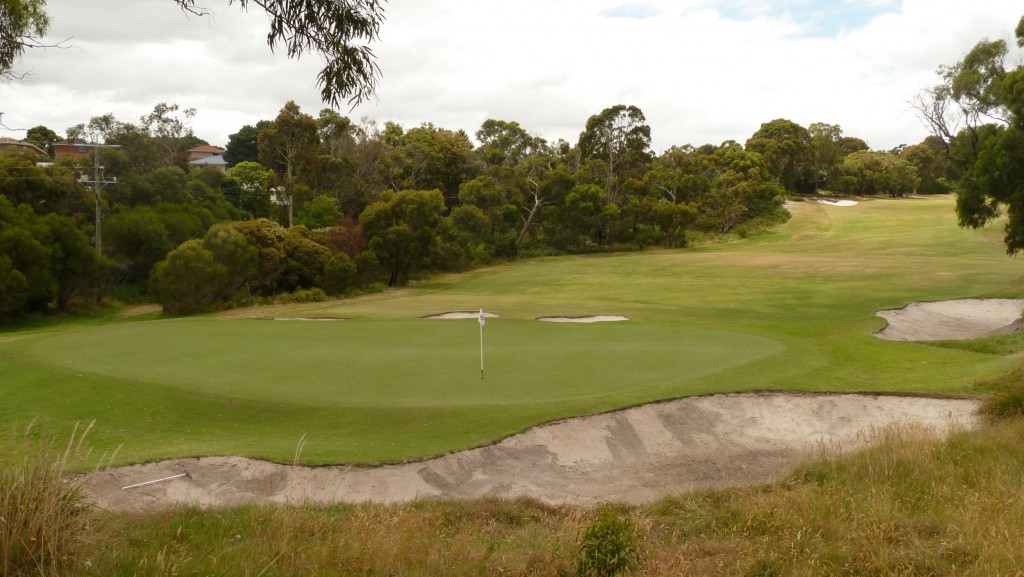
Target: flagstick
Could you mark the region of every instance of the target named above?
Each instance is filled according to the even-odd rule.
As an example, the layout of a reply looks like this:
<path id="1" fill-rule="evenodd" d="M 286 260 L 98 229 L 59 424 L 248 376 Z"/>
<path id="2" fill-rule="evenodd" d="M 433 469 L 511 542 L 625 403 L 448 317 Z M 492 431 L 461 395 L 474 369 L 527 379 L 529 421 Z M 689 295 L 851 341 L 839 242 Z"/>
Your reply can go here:
<path id="1" fill-rule="evenodd" d="M 484 380 L 484 367 L 483 344 L 483 326 L 482 322 L 479 326 L 480 334 L 480 362 L 481 376 L 481 380 Z"/>

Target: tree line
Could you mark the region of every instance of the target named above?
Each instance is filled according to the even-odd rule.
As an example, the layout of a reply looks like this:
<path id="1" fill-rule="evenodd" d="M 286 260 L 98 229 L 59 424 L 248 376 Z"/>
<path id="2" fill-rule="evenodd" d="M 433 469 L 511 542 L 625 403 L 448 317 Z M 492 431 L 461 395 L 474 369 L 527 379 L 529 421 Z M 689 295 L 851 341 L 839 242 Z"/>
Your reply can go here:
<path id="1" fill-rule="evenodd" d="M 746 142 L 674 146 L 659 154 L 651 150 L 651 129 L 639 107 L 618 104 L 589 117 L 576 142 L 542 140 L 513 121 L 487 119 L 473 135 L 427 123 L 409 129 L 392 122 L 354 121 L 326 108 L 315 117 L 288 101 L 275 118 L 244 126 L 230 136 L 224 155 L 230 170 L 189 167 L 185 151 L 204 142 L 189 127 L 194 110 L 162 103 L 133 123 L 106 114 L 67 129 L 64 139 L 43 125 L 28 131 L 27 140 L 48 151 L 58 142 L 100 142 L 121 147 L 98 150 L 106 185 L 99 197 L 104 254 L 85 257 L 75 295 L 87 288 L 124 300 L 158 297 L 170 314 L 182 314 L 291 294 L 293 298 L 323 298 L 377 285 L 395 286 L 431 272 L 454 271 L 525 256 L 684 246 L 695 237 L 747 233 L 785 220 L 788 214 L 781 206 L 786 196 L 827 192 L 861 195 L 946 192 L 955 179 L 938 138 L 889 151 L 872 151 L 862 139 L 845 136 L 839 126 L 816 122 L 807 128 L 783 118 L 764 123 Z M 0 206 L 0 268 L 21 273 L 0 296 L 0 316 L 64 306 L 55 272 L 48 277 L 26 270 L 16 230 L 42 226 L 32 219 L 67 222 L 77 233 L 76 246 L 87 246 L 95 235 L 94 196 L 79 180 L 93 169 L 91 158 L 63 158 L 44 166 L 27 154 L 0 154 L 0 186 L 7 203 Z M 65 252 L 44 234 L 31 234 L 42 264 Z"/>

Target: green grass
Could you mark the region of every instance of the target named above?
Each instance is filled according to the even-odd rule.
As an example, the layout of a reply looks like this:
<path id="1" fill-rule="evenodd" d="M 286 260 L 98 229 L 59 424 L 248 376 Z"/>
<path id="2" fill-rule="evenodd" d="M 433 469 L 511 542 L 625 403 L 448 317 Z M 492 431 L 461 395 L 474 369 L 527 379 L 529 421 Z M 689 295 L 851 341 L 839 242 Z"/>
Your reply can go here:
<path id="1" fill-rule="evenodd" d="M 884 341 L 871 336 L 885 325 L 873 312 L 919 300 L 1020 295 L 1024 269 L 1003 253 L 1000 230 L 972 231 L 957 228 L 951 197 L 867 202 L 850 208 L 801 203 L 786 226 L 741 241 L 687 250 L 578 257 L 539 258 L 432 280 L 409 288 L 342 301 L 289 308 L 289 316 L 329 316 L 350 319 L 342 322 L 278 322 L 208 317 L 72 325 L 0 334 L 1 425 L 39 419 L 42 428 L 60 433 L 77 421 L 98 420 L 90 437 L 99 454 L 118 451 L 118 463 L 210 454 L 239 454 L 290 462 L 304 434 L 303 463 L 404 461 L 485 444 L 543 421 L 687 395 L 758 389 L 911 392 L 929 394 L 979 393 L 977 385 L 1010 372 L 1021 361 L 1004 355 L 1015 343 L 996 348 L 948 347 Z M 476 321 L 426 321 L 422 315 L 483 307 L 500 315 L 485 326 L 486 380 L 480 379 Z M 531 320 L 542 315 L 626 314 L 631 322 L 558 326 Z M 281 315 L 274 307 L 240 314 Z"/>

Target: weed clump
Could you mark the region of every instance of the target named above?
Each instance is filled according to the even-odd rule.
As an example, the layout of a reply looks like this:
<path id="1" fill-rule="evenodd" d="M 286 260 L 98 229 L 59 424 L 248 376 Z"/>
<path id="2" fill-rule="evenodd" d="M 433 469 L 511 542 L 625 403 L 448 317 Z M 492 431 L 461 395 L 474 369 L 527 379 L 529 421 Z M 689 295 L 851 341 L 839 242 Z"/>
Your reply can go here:
<path id="1" fill-rule="evenodd" d="M 624 571 L 632 571 L 638 566 L 640 559 L 635 526 L 630 518 L 621 516 L 609 505 L 600 509 L 597 519 L 583 530 L 581 541 L 576 557 L 576 576 L 581 577 L 612 577 Z"/>

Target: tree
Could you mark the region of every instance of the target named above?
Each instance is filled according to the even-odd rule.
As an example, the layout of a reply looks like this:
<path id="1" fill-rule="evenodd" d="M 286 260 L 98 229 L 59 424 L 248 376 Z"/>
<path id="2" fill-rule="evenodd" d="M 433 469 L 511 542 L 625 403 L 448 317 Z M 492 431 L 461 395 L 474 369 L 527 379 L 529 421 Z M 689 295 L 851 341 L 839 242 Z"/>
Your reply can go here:
<path id="1" fill-rule="evenodd" d="M 317 77 L 323 102 L 337 107 L 345 97 L 352 106 L 361 103 L 374 93 L 379 70 L 370 46 L 358 43 L 376 41 L 384 18 L 384 0 L 228 0 L 229 4 L 236 2 L 244 11 L 252 3 L 264 9 L 271 18 L 267 42 L 271 49 L 283 44 L 289 58 L 298 58 L 308 52 L 319 53 L 325 65 Z M 182 7 L 194 13 L 205 14 L 209 10 L 196 7 L 196 0 L 174 0 Z"/>
<path id="2" fill-rule="evenodd" d="M 999 215 L 1005 206 L 1007 211 L 1004 242 L 1008 253 L 1014 254 L 1024 248 L 1024 65 L 1007 70 L 1004 63 L 1008 50 L 1005 41 L 981 40 L 956 65 L 939 67 L 941 82 L 915 101 L 920 115 L 946 146 L 950 164 L 959 171 L 957 210 L 960 226 L 982 227 Z M 1018 46 L 1024 47 L 1024 16 L 1015 29 Z"/>
<path id="3" fill-rule="evenodd" d="M 948 192 L 950 188 L 946 178 L 947 166 L 945 155 L 945 146 L 940 139 L 934 136 L 930 136 L 921 143 L 906 147 L 899 156 L 916 169 L 920 181 L 918 192 L 922 194 L 938 194 Z"/>
<path id="4" fill-rule="evenodd" d="M 282 179 L 286 187 L 291 185 L 294 178 L 297 165 L 301 162 L 308 161 L 315 156 L 315 149 L 317 142 L 317 121 L 307 114 L 301 112 L 300 107 L 293 101 L 288 101 L 276 117 L 266 128 L 259 132 L 258 143 L 260 162 L 275 171 Z"/>
<path id="5" fill-rule="evenodd" d="M 384 0 L 227 0 L 228 5 L 236 3 L 244 11 L 254 4 L 270 15 L 270 31 L 266 38 L 271 51 L 282 45 L 288 57 L 297 59 L 307 53 L 319 54 L 325 66 L 316 78 L 324 102 L 336 107 L 344 98 L 353 106 L 371 97 L 375 91 L 379 69 L 369 44 L 378 39 L 380 27 L 384 19 Z M 45 0 L 0 0 L 0 76 L 10 76 L 14 62 L 27 48 L 43 46 L 39 39 L 50 28 L 45 9 Z M 197 15 L 209 15 L 211 10 L 197 5 L 196 0 L 172 0 L 184 10 Z"/>
<path id="6" fill-rule="evenodd" d="M 239 207 L 248 214 L 250 218 L 265 218 L 269 216 L 272 204 L 270 194 L 269 185 L 273 172 L 269 169 L 256 162 L 243 161 L 228 170 L 226 174 L 228 179 L 236 183 L 239 193 Z"/>
<path id="7" fill-rule="evenodd" d="M 17 76 L 12 72 L 14 63 L 24 52 L 28 48 L 43 47 L 40 38 L 49 30 L 49 20 L 45 11 L 45 0 L 0 0 L 0 78 L 8 78 Z"/>
<path id="8" fill-rule="evenodd" d="M 270 124 L 270 121 L 262 120 L 255 125 L 245 125 L 240 128 L 238 132 L 229 135 L 229 139 L 225 149 L 224 158 L 225 162 L 232 166 L 242 162 L 259 162 L 258 136 L 260 131 Z"/>
<path id="9" fill-rule="evenodd" d="M 389 277 L 388 286 L 404 284 L 414 272 L 430 268 L 438 250 L 438 229 L 445 212 L 444 198 L 439 190 L 404 190 L 396 192 L 386 192 L 381 195 L 381 200 L 367 207 L 359 217 L 369 240 L 369 247 L 376 256 L 381 266 L 386 267 Z"/>
<path id="10" fill-rule="evenodd" d="M 578 145 L 582 163 L 588 160 L 598 160 L 604 163 L 606 195 L 610 203 L 617 203 L 622 183 L 629 177 L 640 177 L 650 157 L 649 151 L 651 139 L 650 129 L 642 112 L 637 106 L 626 106 L 621 104 L 606 109 L 588 119 L 584 131 L 580 134 Z"/>
<path id="11" fill-rule="evenodd" d="M 807 129 L 792 121 L 785 119 L 775 119 L 762 125 L 746 142 L 746 148 L 762 155 L 769 174 L 789 192 L 796 192 L 800 170 L 806 165 L 810 136 Z"/>
<path id="12" fill-rule="evenodd" d="M 542 139 L 531 136 L 516 122 L 488 119 L 482 123 L 481 127 L 475 134 L 476 139 L 481 143 L 477 151 L 488 165 L 497 165 L 513 167 L 544 144 Z"/>
<path id="13" fill-rule="evenodd" d="M 401 189 L 416 190 L 441 189 L 448 206 L 454 206 L 457 202 L 459 187 L 479 174 L 482 168 L 478 159 L 472 154 L 473 146 L 464 130 L 453 131 L 437 127 L 428 122 L 407 131 L 398 138 L 400 145 L 394 148 L 390 159 L 394 172 L 393 185 Z M 385 138 L 398 136 L 393 133 L 389 135 L 386 131 L 401 127 L 385 125 Z"/>
<path id="14" fill-rule="evenodd" d="M 203 241 L 196 239 L 183 244 L 168 254 L 166 259 L 157 264 L 153 270 L 152 281 L 153 290 L 158 295 L 165 312 L 171 315 L 184 315 L 206 310 L 215 302 L 222 292 L 228 276 L 226 268 L 217 262 L 213 254 L 203 246 Z"/>
<path id="15" fill-rule="evenodd" d="M 832 125 L 820 122 L 811 124 L 808 129 L 809 162 L 814 193 L 817 194 L 820 182 L 829 182 L 837 170 L 844 155 L 841 145 L 842 135 L 842 130 L 839 125 Z"/>
<path id="16" fill-rule="evenodd" d="M 296 217 L 297 224 L 305 226 L 310 229 L 324 228 L 332 226 L 341 218 L 342 214 L 337 207 L 337 202 L 333 197 L 326 195 L 319 195 L 313 201 L 308 203 L 301 209 Z"/>
<path id="17" fill-rule="evenodd" d="M 39 125 L 32 128 L 28 129 L 25 140 L 44 150 L 49 156 L 53 157 L 53 143 L 60 141 L 60 137 L 52 130 L 43 125 Z"/>

